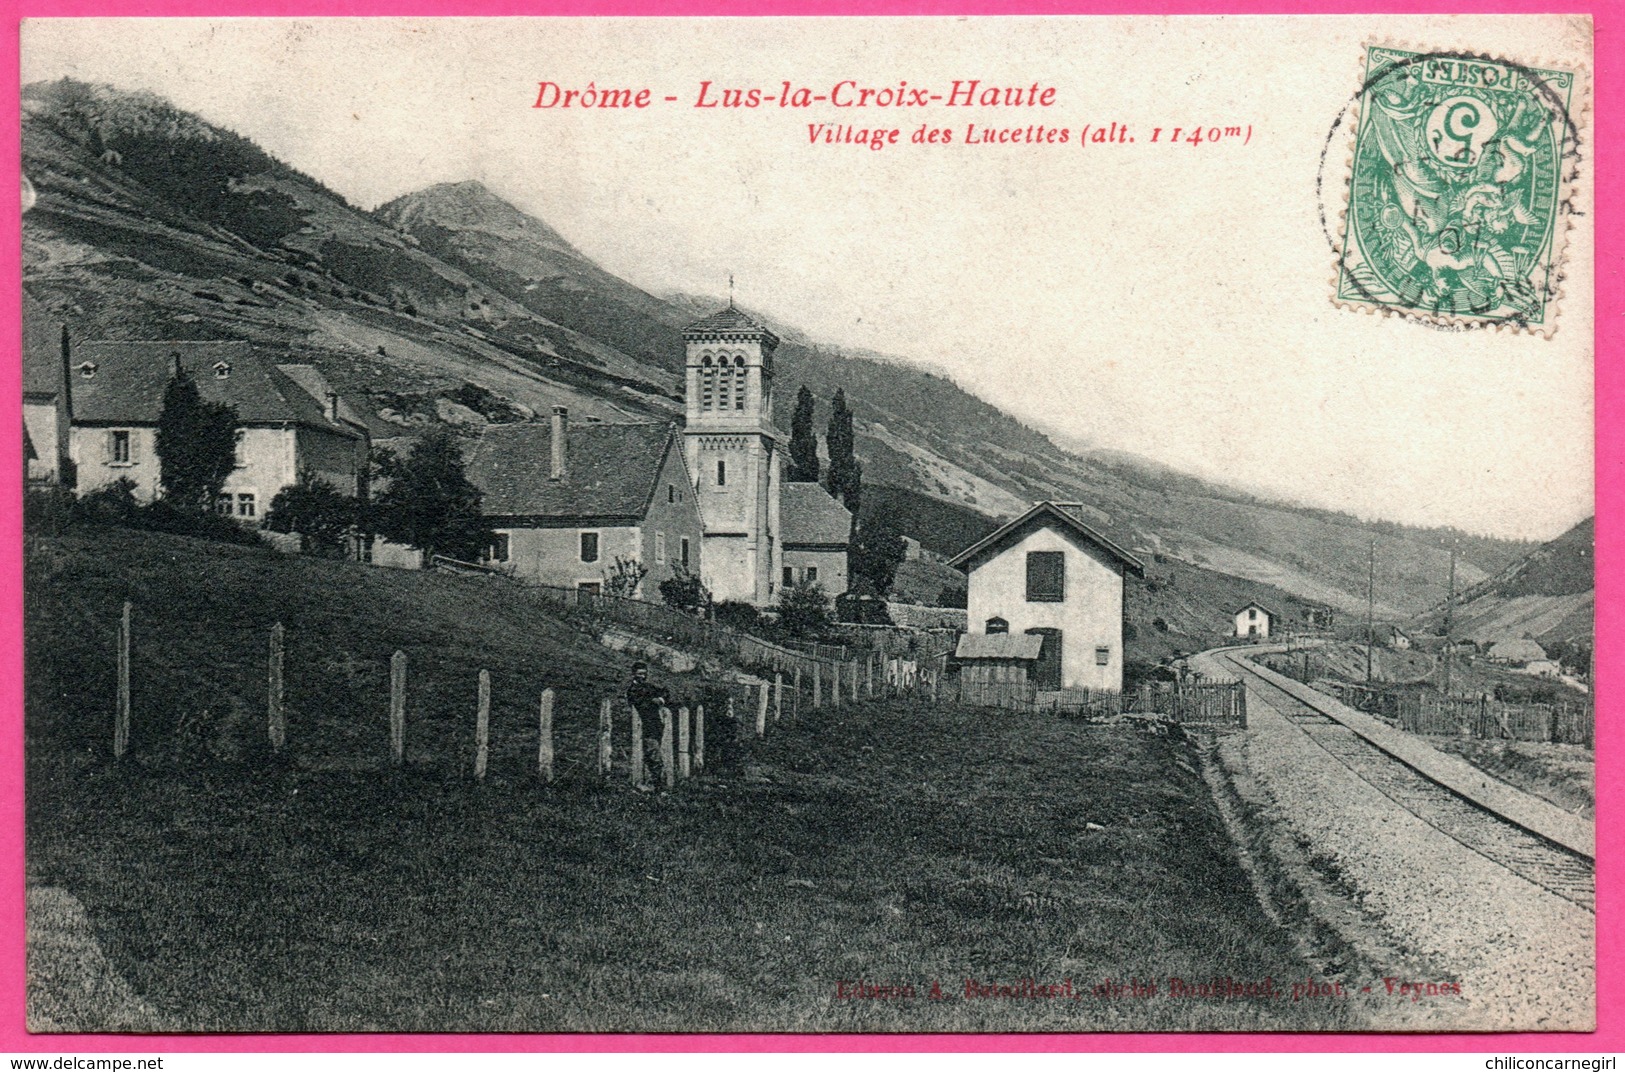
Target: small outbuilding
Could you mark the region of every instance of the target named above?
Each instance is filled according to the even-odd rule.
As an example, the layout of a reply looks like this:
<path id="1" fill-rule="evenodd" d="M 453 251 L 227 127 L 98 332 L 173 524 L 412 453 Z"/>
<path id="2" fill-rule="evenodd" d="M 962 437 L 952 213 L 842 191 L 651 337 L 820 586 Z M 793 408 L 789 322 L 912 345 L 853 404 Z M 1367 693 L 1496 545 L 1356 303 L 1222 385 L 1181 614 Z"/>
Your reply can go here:
<path id="1" fill-rule="evenodd" d="M 1043 635 L 1005 632 L 985 634 L 969 633 L 960 635 L 954 656 L 960 665 L 961 680 L 967 684 L 1027 684 L 1043 648 Z"/>
<path id="2" fill-rule="evenodd" d="M 1277 616 L 1272 611 L 1255 601 L 1251 601 L 1237 610 L 1234 615 L 1234 636 L 1254 640 L 1266 639 L 1270 636 L 1272 625 Z"/>

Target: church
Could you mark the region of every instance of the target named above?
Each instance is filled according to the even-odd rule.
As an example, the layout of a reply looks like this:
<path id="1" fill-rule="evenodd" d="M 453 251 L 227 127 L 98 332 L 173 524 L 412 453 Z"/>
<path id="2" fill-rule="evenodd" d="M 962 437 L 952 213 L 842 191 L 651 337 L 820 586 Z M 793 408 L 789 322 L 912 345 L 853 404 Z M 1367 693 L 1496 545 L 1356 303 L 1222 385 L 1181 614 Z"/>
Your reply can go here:
<path id="1" fill-rule="evenodd" d="M 593 592 L 603 591 L 618 560 L 636 559 L 648 570 L 633 595 L 658 602 L 658 584 L 682 568 L 698 573 L 715 600 L 773 606 L 788 585 L 817 582 L 831 598 L 845 591 L 851 514 L 819 484 L 785 484 L 782 437 L 773 422 L 774 358 L 780 339 L 731 304 L 685 329 L 685 410 L 683 426 L 589 422 L 575 429 L 560 406 L 549 423 L 491 427 L 469 456 L 468 475 L 485 495 L 484 510 L 498 538 L 490 562 L 535 582 Z"/>

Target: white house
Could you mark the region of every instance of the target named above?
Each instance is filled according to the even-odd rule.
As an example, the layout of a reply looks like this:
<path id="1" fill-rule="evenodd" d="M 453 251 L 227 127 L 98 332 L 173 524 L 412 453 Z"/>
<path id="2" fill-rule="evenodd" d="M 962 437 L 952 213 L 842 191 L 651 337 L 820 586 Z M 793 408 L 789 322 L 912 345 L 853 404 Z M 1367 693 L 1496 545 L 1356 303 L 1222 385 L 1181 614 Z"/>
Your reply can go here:
<path id="1" fill-rule="evenodd" d="M 488 428 L 467 461 L 467 476 L 483 493 L 482 511 L 498 537 L 487 562 L 539 583 L 591 593 L 601 592 L 618 559 L 635 560 L 647 570 L 634 597 L 658 601 L 658 585 L 681 567 L 703 575 L 703 526 L 675 426 L 650 423 L 616 424 L 590 422 L 572 425 L 565 407 L 555 407 L 549 424 L 496 425 Z"/>
<path id="2" fill-rule="evenodd" d="M 1274 613 L 1257 602 L 1249 602 L 1234 613 L 1234 635 L 1241 638 L 1261 640 L 1270 637 L 1272 624 L 1275 617 Z"/>
<path id="3" fill-rule="evenodd" d="M 1122 688 L 1124 576 L 1129 572 L 1144 577 L 1142 562 L 1079 519 L 1081 504 L 1043 502 L 957 555 L 950 563 L 968 573 L 968 625 L 973 634 L 1031 634 L 1044 638 L 1030 678 L 1040 688 L 1084 688 L 1116 691 Z"/>
<path id="4" fill-rule="evenodd" d="M 38 302 L 25 292 L 23 296 L 23 399 L 25 472 L 30 484 L 54 484 L 73 485 L 70 457 L 70 385 L 66 375 L 69 347 L 66 331 Z"/>
<path id="5" fill-rule="evenodd" d="M 783 587 L 816 583 L 832 598 L 848 591 L 848 548 L 852 525 L 852 513 L 817 482 L 788 482 L 781 485 L 781 518 L 783 529 L 781 583 Z"/>

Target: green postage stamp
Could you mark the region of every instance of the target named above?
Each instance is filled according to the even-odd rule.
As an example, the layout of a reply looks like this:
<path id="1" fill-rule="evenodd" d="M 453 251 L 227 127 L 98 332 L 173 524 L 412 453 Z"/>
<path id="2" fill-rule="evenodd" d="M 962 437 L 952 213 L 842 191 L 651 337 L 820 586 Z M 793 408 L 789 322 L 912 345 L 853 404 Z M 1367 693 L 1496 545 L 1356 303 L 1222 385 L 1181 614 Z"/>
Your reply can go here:
<path id="1" fill-rule="evenodd" d="M 1387 311 L 1452 330 L 1496 326 L 1547 335 L 1553 331 L 1563 272 L 1562 256 L 1580 155 L 1577 116 L 1584 104 L 1583 72 L 1537 68 L 1465 53 L 1431 53 L 1368 45 L 1360 88 L 1346 207 L 1339 243 L 1335 298 L 1338 305 Z"/>

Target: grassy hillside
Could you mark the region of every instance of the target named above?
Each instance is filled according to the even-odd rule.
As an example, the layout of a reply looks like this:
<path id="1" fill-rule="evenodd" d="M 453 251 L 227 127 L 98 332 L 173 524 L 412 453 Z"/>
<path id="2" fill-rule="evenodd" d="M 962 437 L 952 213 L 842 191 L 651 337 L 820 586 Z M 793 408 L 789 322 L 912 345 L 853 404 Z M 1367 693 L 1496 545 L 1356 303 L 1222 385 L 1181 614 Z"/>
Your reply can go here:
<path id="1" fill-rule="evenodd" d="M 1529 636 L 1549 646 L 1555 644 L 1590 644 L 1594 633 L 1595 595 L 1594 519 L 1588 519 L 1556 539 L 1539 546 L 1484 581 L 1466 588 L 1459 597 L 1453 616 L 1452 634 L 1484 643 Z M 1444 614 L 1442 605 L 1417 619 L 1421 628 L 1436 632 L 1443 629 Z"/>
<path id="2" fill-rule="evenodd" d="M 87 530 L 32 541 L 27 560 L 27 846 L 30 886 L 63 889 L 83 903 L 94 939 L 152 1016 L 134 1027 L 157 1031 L 1260 1030 L 1357 1026 L 1354 1010 L 1273 1000 L 1136 1000 L 1092 995 L 1103 979 L 1297 979 L 1334 970 L 1311 962 L 1261 913 L 1186 744 L 1174 738 L 1014 714 L 889 704 L 824 711 L 751 747 L 742 768 L 694 781 L 666 798 L 600 785 L 587 769 L 596 698 L 622 682 L 625 663 L 492 580 L 395 572 L 133 532 Z M 135 602 L 133 747 L 123 764 L 108 756 L 114 618 L 124 598 Z M 277 759 L 262 744 L 265 634 L 273 618 L 289 628 L 289 748 Z M 386 767 L 385 664 L 396 647 L 411 659 L 407 766 Z M 560 780 L 549 789 L 534 781 L 534 701 L 542 686 L 559 688 Z M 475 672 L 493 672 L 492 768 L 484 785 L 468 777 Z M 62 1027 L 96 1027 L 97 995 L 73 988 L 73 967 L 47 959 L 33 977 L 64 985 L 48 1006 Z M 965 978 L 1000 984 L 1073 982 L 1078 1000 L 966 999 Z M 913 986 L 914 998 L 850 1000 L 841 983 Z"/>

